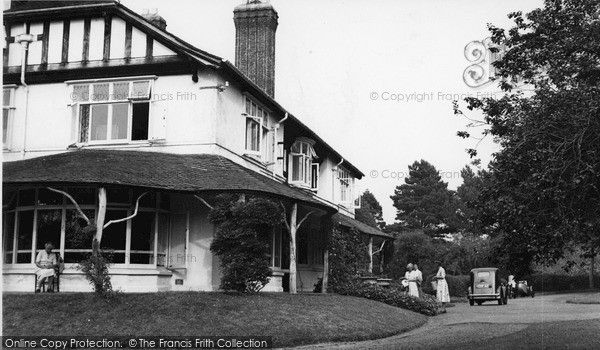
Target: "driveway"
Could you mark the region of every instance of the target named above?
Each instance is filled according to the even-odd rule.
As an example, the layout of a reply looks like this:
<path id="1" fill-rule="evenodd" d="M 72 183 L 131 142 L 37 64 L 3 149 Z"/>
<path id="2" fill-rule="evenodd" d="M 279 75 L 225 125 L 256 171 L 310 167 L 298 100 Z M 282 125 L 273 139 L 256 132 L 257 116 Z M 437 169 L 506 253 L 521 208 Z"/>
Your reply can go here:
<path id="1" fill-rule="evenodd" d="M 554 294 L 552 295 L 539 295 L 534 298 L 509 299 L 507 306 L 500 306 L 495 302 L 487 302 L 480 306 L 471 306 L 467 303 L 459 303 L 454 307 L 448 308 L 446 314 L 430 318 L 424 326 L 409 332 L 388 338 L 377 340 L 348 343 L 330 343 L 302 347 L 297 349 L 509 349 L 600 349 L 600 305 L 568 304 L 566 300 L 575 298 L 576 294 Z"/>

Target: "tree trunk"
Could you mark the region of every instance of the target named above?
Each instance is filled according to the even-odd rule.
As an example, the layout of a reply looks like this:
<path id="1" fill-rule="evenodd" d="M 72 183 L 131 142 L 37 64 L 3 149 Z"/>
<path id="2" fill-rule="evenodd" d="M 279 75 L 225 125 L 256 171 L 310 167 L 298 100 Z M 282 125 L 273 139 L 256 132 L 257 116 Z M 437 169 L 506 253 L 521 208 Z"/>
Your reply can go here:
<path id="1" fill-rule="evenodd" d="M 95 257 L 99 257 L 100 253 L 100 246 L 102 237 L 103 229 L 105 219 L 107 200 L 105 187 L 101 187 L 98 191 L 99 200 L 98 205 L 98 214 L 96 222 L 96 235 L 93 240 L 92 247 L 92 255 Z M 104 290 L 104 286 L 102 282 L 97 280 L 94 287 L 96 293 L 102 293 Z M 96 264 L 95 269 L 95 276 L 100 276 L 101 274 L 99 270 L 101 267 Z"/>
<path id="2" fill-rule="evenodd" d="M 298 204 L 296 202 L 292 204 L 292 209 L 290 217 L 290 222 L 289 226 L 290 230 L 290 252 L 289 275 L 289 294 L 297 294 L 296 277 L 297 273 L 296 268 L 296 235 L 297 227 L 296 223 L 297 219 Z"/>
<path id="3" fill-rule="evenodd" d="M 594 288 L 594 281 L 595 261 L 595 255 L 596 253 L 592 247 L 590 262 L 589 281 L 589 288 L 592 289 Z"/>
<path id="4" fill-rule="evenodd" d="M 369 236 L 368 250 L 369 258 L 368 270 L 367 271 L 368 273 L 372 273 L 373 271 L 373 236 Z"/>
<path id="5" fill-rule="evenodd" d="M 98 245 L 100 245 L 102 239 L 103 229 L 105 219 L 107 202 L 106 189 L 102 186 L 98 191 L 99 200 L 98 205 L 98 214 L 96 222 L 96 240 L 98 241 Z"/>

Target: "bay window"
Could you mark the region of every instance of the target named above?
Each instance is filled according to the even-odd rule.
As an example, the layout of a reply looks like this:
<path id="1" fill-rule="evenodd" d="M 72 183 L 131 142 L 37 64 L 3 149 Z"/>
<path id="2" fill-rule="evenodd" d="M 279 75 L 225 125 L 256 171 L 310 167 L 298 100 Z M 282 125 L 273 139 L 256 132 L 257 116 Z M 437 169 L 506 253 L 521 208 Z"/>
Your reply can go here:
<path id="1" fill-rule="evenodd" d="M 66 263 L 78 263 L 91 254 L 93 234 L 80 230 L 88 224 L 79 214 L 72 202 L 62 195 L 44 188 L 29 188 L 31 189 L 4 190 L 3 197 L 3 260 L 5 264 L 32 264 L 38 252 L 43 250 L 45 242 L 52 242 Z M 140 202 L 140 206 L 137 216 L 130 220 L 112 224 L 104 229 L 101 244 L 101 249 L 112 256 L 112 262 L 118 266 L 142 265 L 159 266 L 163 264 L 169 233 L 169 212 L 165 203 L 169 203 L 168 194 L 148 192 Z M 135 208 L 135 202 L 140 192 L 122 188 L 107 188 L 107 207 L 105 222 L 130 216 Z M 94 223 L 97 216 L 97 187 L 68 187 L 60 189 L 68 193 L 75 199 L 86 216 Z"/>
<path id="2" fill-rule="evenodd" d="M 72 132 L 73 141 L 81 143 L 107 143 L 137 141 L 150 139 L 150 110 L 152 81 L 148 79 L 141 80 L 119 81 L 105 81 L 81 82 L 73 83 L 71 96 L 73 101 L 72 108 L 73 119 Z"/>
<path id="3" fill-rule="evenodd" d="M 290 149 L 288 170 L 289 172 L 288 178 L 290 183 L 313 189 L 317 189 L 318 185 L 319 164 L 313 161 L 318 158 L 314 150 L 314 141 L 307 138 L 298 138 L 294 143 Z"/>

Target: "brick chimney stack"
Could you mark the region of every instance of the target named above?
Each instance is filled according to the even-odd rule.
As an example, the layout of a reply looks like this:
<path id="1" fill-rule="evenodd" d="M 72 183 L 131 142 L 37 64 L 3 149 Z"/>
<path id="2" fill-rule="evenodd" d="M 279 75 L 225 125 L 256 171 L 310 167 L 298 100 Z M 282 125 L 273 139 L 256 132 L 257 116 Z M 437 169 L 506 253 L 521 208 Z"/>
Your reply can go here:
<path id="1" fill-rule="evenodd" d="M 236 42 L 235 65 L 269 95 L 274 98 L 275 62 L 275 35 L 278 24 L 278 14 L 270 3 L 264 3 L 259 0 L 248 0 L 246 4 L 238 5 L 234 10 L 234 21 L 236 29 Z"/>

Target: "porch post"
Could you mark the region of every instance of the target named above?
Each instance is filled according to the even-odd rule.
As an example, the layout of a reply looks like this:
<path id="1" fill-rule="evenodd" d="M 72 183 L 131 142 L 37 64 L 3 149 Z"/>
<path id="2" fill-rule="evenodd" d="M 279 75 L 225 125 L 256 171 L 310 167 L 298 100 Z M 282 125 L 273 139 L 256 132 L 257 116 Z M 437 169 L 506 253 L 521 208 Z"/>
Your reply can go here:
<path id="1" fill-rule="evenodd" d="M 322 280 L 322 293 L 327 293 L 328 286 L 329 264 L 329 247 L 332 236 L 333 226 L 332 219 L 332 215 L 326 214 L 328 215 L 323 216 L 321 222 L 323 233 L 325 238 L 324 247 L 323 275 Z"/>
<path id="2" fill-rule="evenodd" d="M 98 214 L 96 222 L 96 239 L 98 242 L 98 247 L 100 244 L 102 239 L 104 222 L 105 220 L 107 201 L 106 189 L 103 187 L 98 188 L 98 195 L 99 199 L 98 206 Z M 98 254 L 94 251 L 94 255 Z"/>
<path id="3" fill-rule="evenodd" d="M 296 277 L 296 236 L 297 226 L 296 226 L 298 206 L 297 202 L 292 203 L 292 211 L 291 211 L 289 228 L 290 234 L 290 249 L 289 280 L 289 290 L 290 294 L 297 294 Z"/>
<path id="4" fill-rule="evenodd" d="M 373 271 L 373 236 L 370 235 L 369 237 L 368 250 L 369 258 L 368 273 L 372 273 Z"/>

